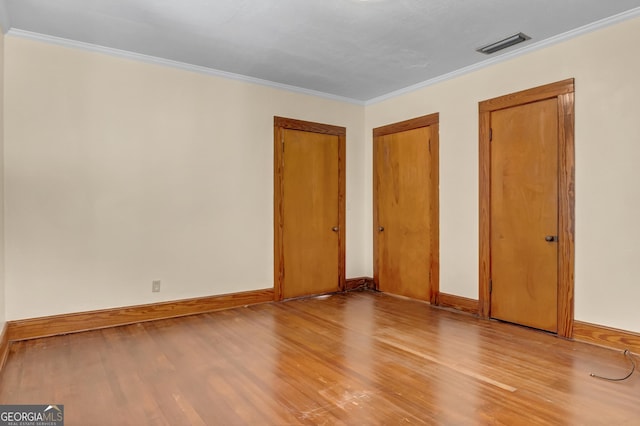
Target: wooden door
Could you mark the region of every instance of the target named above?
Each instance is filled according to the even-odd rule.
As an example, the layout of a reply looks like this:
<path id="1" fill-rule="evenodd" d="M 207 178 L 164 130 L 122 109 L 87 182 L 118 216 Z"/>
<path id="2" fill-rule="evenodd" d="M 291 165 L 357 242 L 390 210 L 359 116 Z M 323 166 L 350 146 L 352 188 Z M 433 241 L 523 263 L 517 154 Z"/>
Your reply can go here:
<path id="1" fill-rule="evenodd" d="M 344 287 L 344 183 L 341 163 L 344 157 L 344 141 L 345 129 L 300 121 L 276 118 L 276 237 L 276 296 L 280 299 L 335 292 Z"/>
<path id="2" fill-rule="evenodd" d="M 438 290 L 438 173 L 437 162 L 438 134 L 438 115 L 435 114 L 379 128 L 374 130 L 374 281 L 380 291 L 429 301 L 435 303 Z"/>
<path id="3" fill-rule="evenodd" d="M 557 332 L 558 246 L 558 133 L 557 100 L 554 98 L 491 112 L 491 272 L 491 317 L 553 332 Z"/>
<path id="4" fill-rule="evenodd" d="M 481 316 L 495 318 L 553 332 L 566 337 L 572 337 L 573 321 L 574 259 L 574 80 L 570 79 L 484 101 L 479 103 L 480 141 L 479 149 L 480 171 L 480 207 L 479 312 Z"/>

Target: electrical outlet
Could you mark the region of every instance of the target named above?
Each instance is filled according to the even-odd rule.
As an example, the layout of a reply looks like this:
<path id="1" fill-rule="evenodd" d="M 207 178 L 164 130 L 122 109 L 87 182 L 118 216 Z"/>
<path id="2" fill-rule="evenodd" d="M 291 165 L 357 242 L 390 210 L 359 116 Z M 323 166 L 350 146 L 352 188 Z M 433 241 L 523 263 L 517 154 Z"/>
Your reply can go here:
<path id="1" fill-rule="evenodd" d="M 161 281 L 159 280 L 155 280 L 153 281 L 152 282 L 152 292 L 160 292 L 161 286 Z"/>

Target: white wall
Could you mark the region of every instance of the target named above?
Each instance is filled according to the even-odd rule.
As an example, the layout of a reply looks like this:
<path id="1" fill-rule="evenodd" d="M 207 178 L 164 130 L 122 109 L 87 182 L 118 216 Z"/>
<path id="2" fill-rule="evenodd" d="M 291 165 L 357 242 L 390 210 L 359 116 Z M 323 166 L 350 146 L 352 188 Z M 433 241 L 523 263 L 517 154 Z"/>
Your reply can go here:
<path id="1" fill-rule="evenodd" d="M 4 252 L 4 163 L 4 40 L 5 38 L 0 27 L 0 332 L 4 327 L 6 320 L 5 285 L 4 263 L 5 259 Z"/>
<path id="2" fill-rule="evenodd" d="M 347 276 L 367 276 L 365 234 L 361 218 L 368 214 L 363 203 L 363 107 L 200 74 L 7 36 L 6 41 L 6 269 L 7 319 L 17 319 L 273 287 L 273 115 L 347 126 Z M 151 294 L 151 281 L 162 280 L 162 292 Z"/>
<path id="3" fill-rule="evenodd" d="M 5 176 L 6 318 L 14 319 L 272 287 L 272 116 L 277 115 L 347 126 L 347 277 L 372 276 L 372 128 L 429 113 L 440 112 L 441 291 L 477 299 L 478 277 L 478 101 L 572 77 L 576 78 L 576 319 L 640 332 L 640 261 L 640 128 L 637 124 L 640 94 L 640 61 L 634 41 L 640 39 L 640 19 L 635 19 L 448 81 L 366 107 L 362 107 L 189 72 L 40 43 L 9 36 L 5 40 Z M 152 279 L 163 280 L 162 293 L 150 293 Z"/>
<path id="4" fill-rule="evenodd" d="M 640 332 L 640 199 L 640 55 L 636 54 L 640 31 L 640 19 L 634 19 L 432 86 L 366 107 L 366 204 L 371 205 L 372 128 L 434 112 L 440 112 L 440 195 L 441 291 L 471 298 L 478 298 L 478 102 L 517 91 L 573 77 L 576 84 L 576 236 L 575 319 Z M 371 215 L 367 215 L 367 229 L 371 229 Z M 371 234 L 366 245 L 371 246 Z"/>

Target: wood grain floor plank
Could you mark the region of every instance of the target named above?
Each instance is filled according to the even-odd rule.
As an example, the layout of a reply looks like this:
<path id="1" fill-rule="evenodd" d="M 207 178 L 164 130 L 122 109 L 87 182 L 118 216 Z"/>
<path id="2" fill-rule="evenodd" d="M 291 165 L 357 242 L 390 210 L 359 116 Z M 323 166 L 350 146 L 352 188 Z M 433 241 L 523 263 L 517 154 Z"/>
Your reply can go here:
<path id="1" fill-rule="evenodd" d="M 427 304 L 364 290 L 331 296 L 263 304 L 204 314 L 14 343 L 0 378 L 0 403 L 65 403 L 66 425 L 112 425 L 135 424 L 174 425 L 246 424 L 289 425 L 413 424 L 500 425 L 540 424 L 637 425 L 640 418 L 640 378 L 638 372 L 625 382 L 613 383 L 590 378 L 589 372 L 616 377 L 627 373 L 629 365 L 620 352 L 562 339 L 537 331 L 440 309 Z"/>

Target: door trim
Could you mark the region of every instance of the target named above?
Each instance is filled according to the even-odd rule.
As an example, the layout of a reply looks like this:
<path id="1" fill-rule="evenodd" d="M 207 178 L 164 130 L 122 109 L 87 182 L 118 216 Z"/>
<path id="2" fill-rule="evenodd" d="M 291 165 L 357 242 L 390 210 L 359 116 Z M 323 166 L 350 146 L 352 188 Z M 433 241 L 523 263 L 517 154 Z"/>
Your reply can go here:
<path id="1" fill-rule="evenodd" d="M 338 288 L 342 292 L 345 288 L 345 238 L 346 234 L 345 223 L 345 194 L 346 190 L 345 177 L 345 165 L 346 151 L 345 147 L 346 135 L 346 128 L 337 126 L 274 116 L 274 300 L 283 300 L 283 293 L 284 273 L 285 269 L 284 260 L 283 234 L 284 230 L 283 204 L 284 194 L 284 173 L 283 130 L 288 129 L 323 134 L 334 135 L 338 137 L 338 224 L 339 263 Z"/>
<path id="2" fill-rule="evenodd" d="M 573 335 L 574 305 L 575 214 L 575 159 L 574 114 L 574 79 L 568 79 L 484 101 L 479 103 L 479 276 L 479 316 L 486 318 L 490 317 L 490 302 L 489 281 L 491 276 L 490 205 L 490 157 L 490 140 L 491 112 L 528 103 L 554 98 L 558 100 L 558 148 L 559 152 L 558 179 L 558 230 L 559 234 L 558 253 L 558 335 L 569 338 Z"/>
<path id="3" fill-rule="evenodd" d="M 431 243 L 430 276 L 429 302 L 434 305 L 438 304 L 439 284 L 439 113 L 431 114 L 387 125 L 373 129 L 373 144 L 377 137 L 432 126 L 433 130 L 430 142 L 431 159 L 430 170 L 430 185 L 429 189 L 431 210 L 429 214 L 432 233 Z M 373 184 L 373 257 L 374 279 L 375 290 L 379 288 L 378 254 L 377 243 L 377 231 L 378 215 L 377 202 L 378 186 L 374 175 Z M 375 175 L 376 158 L 375 149 L 373 149 L 373 171 Z"/>

